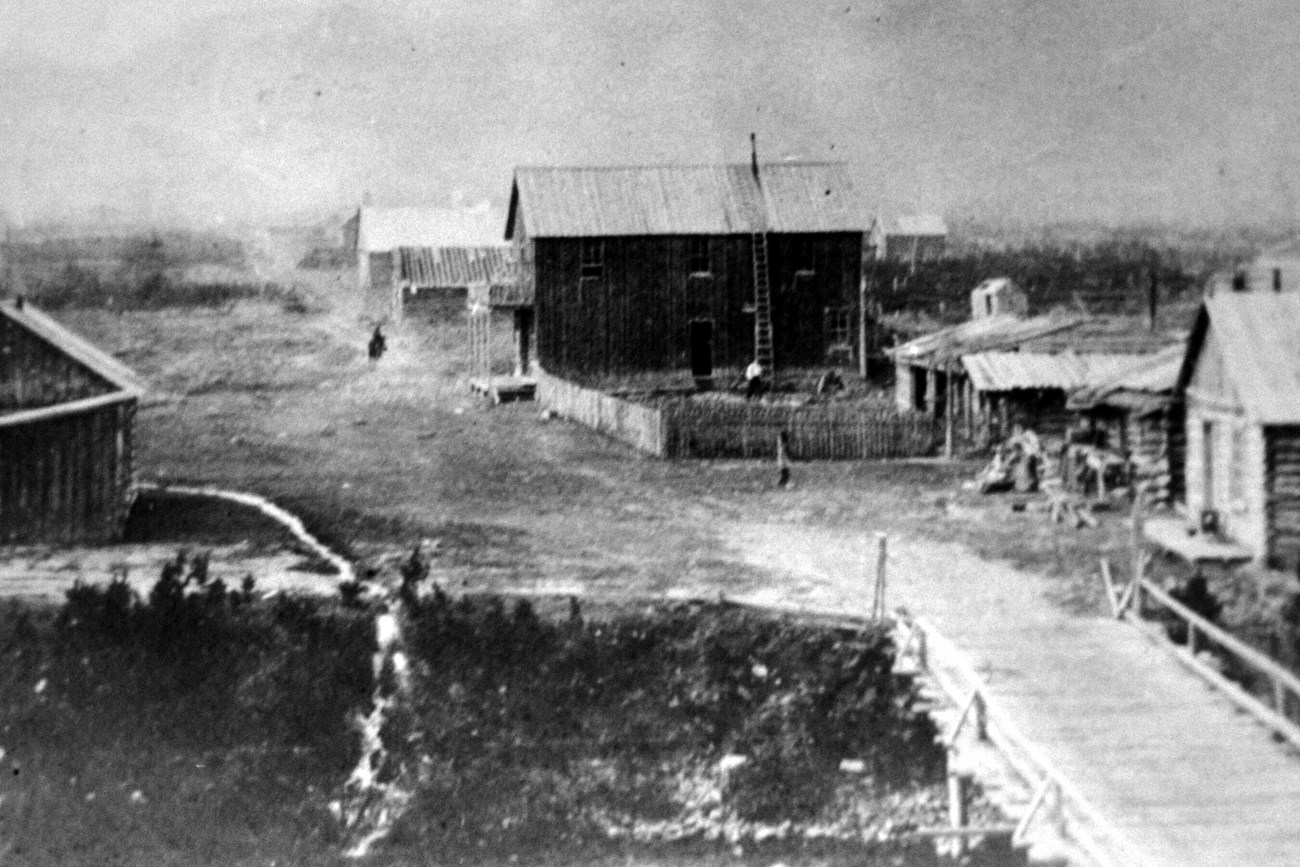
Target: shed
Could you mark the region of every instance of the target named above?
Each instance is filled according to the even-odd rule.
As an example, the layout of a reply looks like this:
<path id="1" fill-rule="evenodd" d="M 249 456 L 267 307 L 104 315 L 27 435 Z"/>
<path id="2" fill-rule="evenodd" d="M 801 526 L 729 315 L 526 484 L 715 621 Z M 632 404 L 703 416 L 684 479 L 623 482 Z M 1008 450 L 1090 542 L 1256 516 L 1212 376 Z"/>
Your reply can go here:
<path id="1" fill-rule="evenodd" d="M 1043 353 L 1029 351 L 1001 352 L 966 353 L 960 360 L 977 406 L 991 408 L 1000 431 L 1013 419 L 1025 419 L 1041 436 L 1062 437 L 1071 420 L 1066 401 L 1069 394 L 1094 382 L 1111 377 L 1140 360 L 1140 356 L 1097 353 L 1081 354 L 1075 352 Z"/>
<path id="2" fill-rule="evenodd" d="M 877 220 L 873 223 L 868 242 L 876 258 L 915 263 L 942 258 L 946 250 L 948 231 L 944 218 L 937 215 L 908 215 Z"/>
<path id="3" fill-rule="evenodd" d="M 1257 562 L 1294 571 L 1300 563 L 1300 293 L 1227 293 L 1206 299 L 1197 316 L 1177 380 L 1176 393 L 1184 402 L 1186 417 L 1186 507 L 1198 526 L 1206 519 L 1217 524 L 1221 533 L 1248 549 Z"/>
<path id="4" fill-rule="evenodd" d="M 568 377 L 611 377 L 689 370 L 699 381 L 708 382 L 717 370 L 741 371 L 754 359 L 764 366 L 820 366 L 834 359 L 849 361 L 853 352 L 864 233 L 870 223 L 845 165 L 837 163 L 757 163 L 748 164 L 585 167 L 520 167 L 515 172 L 506 227 L 506 237 L 516 245 L 525 291 L 535 299 L 537 360 L 547 372 Z"/>
<path id="5" fill-rule="evenodd" d="M 133 422 L 143 383 L 134 373 L 111 356 L 86 342 L 28 303 L 19 300 L 0 303 L 0 543 L 104 543 L 120 538 L 133 497 Z"/>
<path id="6" fill-rule="evenodd" d="M 357 261 L 358 287 L 366 296 L 368 310 L 375 319 L 400 319 L 403 288 L 401 249 L 466 248 L 487 248 L 502 245 L 501 225 L 498 217 L 485 208 L 463 209 L 425 207 L 398 207 L 380 208 L 366 205 L 359 208 L 342 229 L 345 242 L 350 242 Z"/>
<path id="7" fill-rule="evenodd" d="M 1157 498 L 1163 502 L 1181 499 L 1185 444 L 1184 421 L 1181 404 L 1174 399 L 1174 389 L 1186 349 L 1184 345 L 1174 345 L 1152 355 L 1140 356 L 1110 376 L 1104 376 L 1075 390 L 1069 397 L 1067 408 L 1080 414 L 1105 433 L 1107 444 L 1127 454 L 1134 463 L 1139 479 L 1154 485 Z"/>
<path id="8" fill-rule="evenodd" d="M 510 251 L 506 245 L 473 247 L 399 247 L 396 252 L 396 265 L 393 276 L 404 312 L 450 310 L 461 311 L 466 303 L 469 289 L 472 285 L 492 282 L 494 276 L 503 270 Z"/>

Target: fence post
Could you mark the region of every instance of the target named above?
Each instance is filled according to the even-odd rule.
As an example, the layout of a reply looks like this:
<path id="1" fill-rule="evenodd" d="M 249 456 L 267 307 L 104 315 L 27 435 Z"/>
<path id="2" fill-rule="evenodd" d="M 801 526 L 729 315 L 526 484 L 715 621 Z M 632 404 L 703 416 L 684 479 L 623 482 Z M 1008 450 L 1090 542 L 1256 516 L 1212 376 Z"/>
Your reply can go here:
<path id="1" fill-rule="evenodd" d="M 964 829 L 967 824 L 967 778 L 956 770 L 955 751 L 950 748 L 947 752 L 947 781 L 950 824 L 952 828 L 957 830 Z M 949 853 L 950 857 L 960 857 L 965 853 L 967 842 L 963 835 L 954 835 Z"/>
<path id="2" fill-rule="evenodd" d="M 887 560 L 887 535 L 879 531 L 876 535 L 876 546 L 877 550 L 872 611 L 872 619 L 876 621 L 883 621 L 886 612 Z"/>

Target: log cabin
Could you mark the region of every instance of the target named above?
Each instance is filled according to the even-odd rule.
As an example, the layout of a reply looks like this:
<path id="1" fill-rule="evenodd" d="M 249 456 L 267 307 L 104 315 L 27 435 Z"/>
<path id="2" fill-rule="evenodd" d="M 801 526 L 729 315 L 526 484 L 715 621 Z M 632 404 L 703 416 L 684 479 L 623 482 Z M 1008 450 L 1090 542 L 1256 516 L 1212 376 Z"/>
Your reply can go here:
<path id="1" fill-rule="evenodd" d="M 1253 560 L 1262 565 L 1294 571 L 1300 563 L 1300 293 L 1240 292 L 1219 294 L 1206 299 L 1198 312 L 1182 363 L 1175 394 L 1183 402 L 1186 420 L 1185 505 L 1194 528 L 1217 529 L 1218 533 L 1248 550 Z"/>
<path id="2" fill-rule="evenodd" d="M 746 165 L 674 165 L 627 167 L 519 167 L 514 174 L 505 235 L 515 248 L 525 294 L 534 299 L 536 360 L 545 372 L 576 380 L 689 370 L 697 383 L 708 382 L 717 370 L 739 371 L 758 360 L 768 375 L 775 369 L 853 363 L 865 231 L 870 221 L 857 197 L 846 166 L 836 163 L 757 163 Z"/>
<path id="3" fill-rule="evenodd" d="M 86 342 L 28 303 L 20 299 L 0 302 L 0 544 L 68 543 L 106 543 L 120 538 L 134 494 L 133 461 L 133 422 L 143 383 L 134 373 L 111 356 Z"/>

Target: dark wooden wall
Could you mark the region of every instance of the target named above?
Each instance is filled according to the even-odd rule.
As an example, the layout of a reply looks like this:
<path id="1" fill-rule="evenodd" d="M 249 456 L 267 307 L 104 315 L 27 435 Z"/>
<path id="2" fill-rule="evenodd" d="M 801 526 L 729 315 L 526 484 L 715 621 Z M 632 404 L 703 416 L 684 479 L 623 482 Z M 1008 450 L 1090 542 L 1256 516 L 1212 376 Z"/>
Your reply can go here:
<path id="1" fill-rule="evenodd" d="M 689 366 L 688 327 L 693 319 L 711 319 L 714 323 L 714 368 L 743 367 L 753 359 L 753 315 L 744 311 L 754 297 L 751 237 L 744 234 L 709 238 L 710 277 L 691 276 L 688 254 L 689 240 L 686 236 L 616 237 L 604 239 L 603 274 L 598 278 L 581 278 L 581 239 L 534 239 L 523 260 L 531 258 L 537 316 L 537 355 L 544 369 L 557 375 L 610 374 L 676 370 Z M 825 308 L 856 304 L 861 271 L 862 239 L 860 232 L 807 236 L 769 235 L 769 250 L 776 365 L 780 367 L 823 365 L 828 341 L 825 325 Z M 792 252 L 805 237 L 812 248 L 813 274 L 797 275 Z"/>
<path id="2" fill-rule="evenodd" d="M 56 404 L 109 393 L 115 388 L 102 378 L 49 343 L 5 317 L 0 317 L 0 412 L 49 406 Z"/>
<path id="3" fill-rule="evenodd" d="M 1300 426 L 1265 427 L 1266 472 L 1265 481 L 1265 506 L 1268 565 L 1273 568 L 1295 570 L 1300 562 Z"/>
<path id="4" fill-rule="evenodd" d="M 101 543 L 118 539 L 123 528 L 130 502 L 132 480 L 133 428 L 136 400 L 130 399 L 80 413 L 18 425 L 0 426 L 0 543 Z"/>

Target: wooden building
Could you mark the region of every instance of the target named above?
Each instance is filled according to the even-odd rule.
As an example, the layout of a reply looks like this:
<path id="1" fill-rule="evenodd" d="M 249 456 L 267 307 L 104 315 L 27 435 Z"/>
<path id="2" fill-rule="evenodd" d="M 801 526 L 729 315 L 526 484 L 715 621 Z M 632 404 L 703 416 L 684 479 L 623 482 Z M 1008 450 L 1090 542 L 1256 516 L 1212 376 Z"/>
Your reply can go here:
<path id="1" fill-rule="evenodd" d="M 0 543 L 105 543 L 120 537 L 133 497 L 133 422 L 142 383 L 127 367 L 72 333 L 29 304 L 9 300 L 0 304 Z"/>
<path id="2" fill-rule="evenodd" d="M 536 359 L 547 373 L 574 378 L 688 370 L 699 380 L 707 380 L 722 368 L 739 372 L 756 359 L 766 368 L 814 366 L 851 361 L 856 333 L 864 234 L 869 223 L 844 165 L 831 163 L 752 164 L 746 165 L 525 168 L 516 169 L 505 234 L 515 246 L 527 292 L 535 299 Z"/>
<path id="3" fill-rule="evenodd" d="M 423 315 L 437 317 L 454 310 L 458 314 L 464 309 L 471 285 L 491 283 L 505 267 L 510 248 L 503 245 L 468 247 L 400 247 L 394 253 L 395 260 L 392 271 L 394 302 L 404 315 Z"/>
<path id="4" fill-rule="evenodd" d="M 1249 550 L 1255 561 L 1294 572 L 1300 562 L 1300 293 L 1243 292 L 1217 295 L 1206 300 L 1198 313 L 1179 375 L 1175 394 L 1184 402 L 1186 418 L 1186 508 L 1194 526 L 1216 525 L 1224 536 Z"/>
<path id="5" fill-rule="evenodd" d="M 888 351 L 895 363 L 895 401 L 899 410 L 925 413 L 937 418 L 951 418 L 958 434 L 984 442 L 1005 438 L 1014 421 L 1021 421 L 1047 436 L 1062 435 L 1073 414 L 1067 406 L 1068 396 L 1078 389 L 1102 382 L 1143 358 L 1185 340 L 1186 331 L 1152 328 L 1148 319 L 1128 316 L 1085 316 L 1064 311 L 1028 318 L 1026 296 L 1004 279 L 982 281 L 971 293 L 972 319 L 916 338 Z"/>
<path id="6" fill-rule="evenodd" d="M 1146 482 L 1160 502 L 1180 501 L 1184 495 L 1182 487 L 1185 446 L 1185 425 L 1181 402 L 1175 400 L 1174 391 L 1186 346 L 1176 345 L 1151 355 L 1141 356 L 1117 372 L 1078 389 L 1070 395 L 1067 407 L 1104 433 L 1107 446 L 1128 455 L 1140 481 Z"/>
<path id="7" fill-rule="evenodd" d="M 876 259 L 916 263 L 930 261 L 942 258 L 946 251 L 948 231 L 945 221 L 939 215 L 909 215 L 874 221 L 868 237 L 868 243 Z"/>
<path id="8" fill-rule="evenodd" d="M 449 267 L 457 258 L 418 252 L 445 248 L 470 249 L 499 247 L 501 243 L 499 218 L 486 209 L 468 210 L 420 207 L 399 207 L 383 208 L 363 206 L 343 225 L 343 240 L 356 257 L 358 288 L 365 298 L 368 315 L 376 321 L 401 320 L 404 293 L 449 276 Z M 457 278 L 458 289 L 464 290 L 469 284 Z M 404 258 L 401 251 L 404 247 L 409 251 Z"/>

